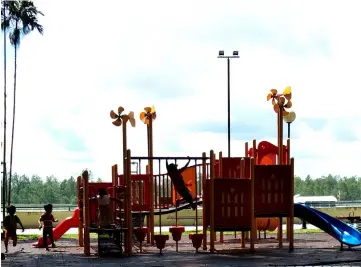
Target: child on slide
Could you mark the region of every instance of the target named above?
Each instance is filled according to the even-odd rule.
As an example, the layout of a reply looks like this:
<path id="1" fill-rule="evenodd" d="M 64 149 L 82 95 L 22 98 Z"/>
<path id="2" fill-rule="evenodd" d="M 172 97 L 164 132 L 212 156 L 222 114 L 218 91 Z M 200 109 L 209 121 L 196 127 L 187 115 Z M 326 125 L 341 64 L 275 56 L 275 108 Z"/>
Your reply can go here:
<path id="1" fill-rule="evenodd" d="M 188 161 L 185 166 L 180 169 L 178 169 L 178 165 L 173 163 L 169 164 L 167 160 L 166 161 L 166 166 L 168 174 L 169 178 L 170 177 L 175 189 L 178 193 L 180 195 L 189 203 L 190 203 L 193 210 L 195 210 L 197 206 L 197 204 L 193 202 L 193 198 L 190 191 L 189 190 L 185 184 L 183 179 L 182 174 L 188 166 L 190 162 L 190 160 L 188 156 Z"/>

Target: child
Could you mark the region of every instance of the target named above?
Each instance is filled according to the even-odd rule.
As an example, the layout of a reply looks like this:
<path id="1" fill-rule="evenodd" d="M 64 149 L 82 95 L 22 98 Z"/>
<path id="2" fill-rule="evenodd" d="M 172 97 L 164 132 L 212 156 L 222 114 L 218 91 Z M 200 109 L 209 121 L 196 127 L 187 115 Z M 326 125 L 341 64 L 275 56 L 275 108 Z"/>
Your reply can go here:
<path id="1" fill-rule="evenodd" d="M 5 248 L 5 253 L 8 253 L 8 245 L 9 239 L 13 239 L 13 246 L 15 247 L 17 244 L 17 233 L 16 235 L 17 224 L 19 224 L 22 228 L 23 233 L 24 231 L 24 227 L 21 222 L 17 215 L 15 215 L 16 211 L 16 207 L 12 205 L 11 205 L 7 207 L 7 211 L 8 215 L 5 217 L 3 225 L 4 225 L 5 231 L 5 236 L 4 240 Z"/>
<path id="2" fill-rule="evenodd" d="M 168 174 L 169 178 L 170 177 L 175 189 L 187 202 L 191 204 L 192 209 L 195 210 L 197 205 L 193 202 L 193 198 L 190 192 L 186 186 L 183 179 L 182 174 L 188 166 L 190 162 L 190 158 L 186 165 L 182 168 L 178 170 L 178 165 L 172 163 L 168 165 L 168 161 L 166 159 L 166 166 Z"/>
<path id="3" fill-rule="evenodd" d="M 110 227 L 113 223 L 112 209 L 111 208 L 110 203 L 111 199 L 113 201 L 121 202 L 121 200 L 114 198 L 110 196 L 105 188 L 99 188 L 98 193 L 97 199 L 98 201 L 99 211 L 98 215 L 99 225 L 100 228 L 105 228 Z M 96 198 L 92 198 L 90 199 L 94 199 Z"/>
<path id="4" fill-rule="evenodd" d="M 56 247 L 54 242 L 53 233 L 53 222 L 58 222 L 58 220 L 53 217 L 52 212 L 53 207 L 52 204 L 47 204 L 49 205 L 44 205 L 45 214 L 44 212 L 43 216 L 42 214 L 39 220 L 39 231 L 43 226 L 43 244 L 47 251 L 49 251 L 47 241 L 48 235 L 50 239 L 50 240 L 52 244 L 52 248 L 54 248 Z"/>

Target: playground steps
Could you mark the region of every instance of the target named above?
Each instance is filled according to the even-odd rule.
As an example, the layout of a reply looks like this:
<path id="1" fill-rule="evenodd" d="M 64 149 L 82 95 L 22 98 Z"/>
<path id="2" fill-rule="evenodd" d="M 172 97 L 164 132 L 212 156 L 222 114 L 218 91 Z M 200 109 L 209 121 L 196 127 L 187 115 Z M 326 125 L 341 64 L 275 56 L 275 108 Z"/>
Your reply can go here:
<path id="1" fill-rule="evenodd" d="M 105 256 L 121 256 L 123 252 L 124 244 L 124 234 L 129 229 L 125 228 L 109 228 L 105 229 L 99 228 L 90 228 L 90 232 L 92 233 L 96 233 L 98 235 L 97 250 L 98 256 L 102 257 Z"/>

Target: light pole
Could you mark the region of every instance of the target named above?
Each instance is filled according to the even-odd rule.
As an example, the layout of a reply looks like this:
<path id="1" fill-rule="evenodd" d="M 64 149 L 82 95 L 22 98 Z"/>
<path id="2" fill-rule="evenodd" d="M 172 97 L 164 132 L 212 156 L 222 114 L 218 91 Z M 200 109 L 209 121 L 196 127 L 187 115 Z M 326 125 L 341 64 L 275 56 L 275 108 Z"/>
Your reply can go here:
<path id="1" fill-rule="evenodd" d="M 226 58 L 227 60 L 227 83 L 228 89 L 227 93 L 228 93 L 227 99 L 227 103 L 228 111 L 227 109 L 228 117 L 228 157 L 230 157 L 230 144 L 231 140 L 230 125 L 230 59 L 233 58 L 239 58 L 238 51 L 233 51 L 233 52 L 232 56 L 225 56 L 224 54 L 224 50 L 220 50 L 219 53 L 218 58 Z"/>
<path id="2" fill-rule="evenodd" d="M 292 122 L 296 119 L 296 113 L 294 111 L 290 111 L 286 116 L 283 116 L 283 121 L 287 123 L 288 126 L 287 130 L 288 128 L 287 134 L 288 132 L 287 136 L 289 140 L 290 138 L 290 126 Z"/>

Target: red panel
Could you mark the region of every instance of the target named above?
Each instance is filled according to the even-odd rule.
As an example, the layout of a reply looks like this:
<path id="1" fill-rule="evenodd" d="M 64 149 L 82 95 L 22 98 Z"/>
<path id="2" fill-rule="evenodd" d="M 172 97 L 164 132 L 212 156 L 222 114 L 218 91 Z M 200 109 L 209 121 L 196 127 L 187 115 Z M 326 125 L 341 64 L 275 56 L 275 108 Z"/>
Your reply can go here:
<path id="1" fill-rule="evenodd" d="M 214 200 L 215 228 L 221 228 L 246 229 L 251 227 L 251 183 L 250 179 L 242 179 L 222 178 L 214 179 L 214 187 L 216 188 L 214 196 Z M 206 211 L 207 223 L 208 225 L 210 221 L 209 216 L 209 191 L 208 189 L 205 199 L 208 207 Z M 206 185 L 209 190 L 210 180 L 208 180 Z"/>
<path id="2" fill-rule="evenodd" d="M 145 174 L 141 174 L 143 175 L 131 175 L 132 179 L 132 210 L 135 211 L 149 211 L 150 209 L 150 183 L 149 179 L 150 179 L 149 175 Z"/>
<path id="3" fill-rule="evenodd" d="M 216 160 L 214 166 L 214 173 L 215 177 L 220 177 L 220 169 L 219 160 Z M 209 162 L 207 165 L 210 166 Z"/>
<path id="4" fill-rule="evenodd" d="M 222 178 L 223 179 L 214 179 L 215 184 L 214 185 L 217 190 L 215 190 L 214 198 L 215 200 L 215 228 L 251 228 L 251 219 L 250 221 L 251 211 L 250 207 L 251 201 L 251 181 L 248 179 L 239 179 L 235 180 Z"/>
<path id="5" fill-rule="evenodd" d="M 230 158 L 222 158 L 222 173 L 221 178 L 249 178 L 250 176 L 250 158 L 238 157 L 234 157 Z"/>
<path id="6" fill-rule="evenodd" d="M 98 193 L 99 188 L 105 188 L 109 192 L 108 188 L 112 187 L 112 183 L 94 183 L 90 182 L 88 187 L 89 189 L 89 198 L 95 197 L 99 194 Z M 93 200 L 91 200 L 89 204 L 90 204 L 90 208 L 89 206 L 90 212 L 90 223 L 96 223 L 97 221 L 97 217 L 98 205 L 97 201 Z"/>
<path id="7" fill-rule="evenodd" d="M 281 215 L 285 215 L 289 214 L 290 210 L 290 203 L 293 197 L 290 193 L 291 191 L 291 184 L 292 174 L 290 165 L 255 165 L 255 212 L 256 216 Z"/>

